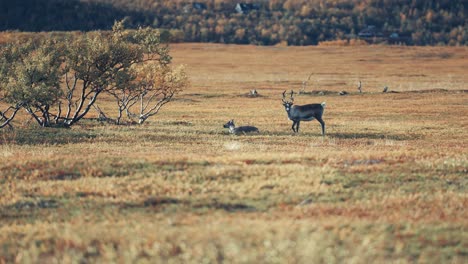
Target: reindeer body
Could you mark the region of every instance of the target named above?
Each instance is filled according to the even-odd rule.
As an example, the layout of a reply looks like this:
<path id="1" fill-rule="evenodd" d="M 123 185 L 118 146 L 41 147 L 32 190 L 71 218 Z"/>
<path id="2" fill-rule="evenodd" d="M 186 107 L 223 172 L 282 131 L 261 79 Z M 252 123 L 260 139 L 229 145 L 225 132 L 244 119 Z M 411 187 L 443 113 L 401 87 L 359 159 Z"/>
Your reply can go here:
<path id="1" fill-rule="evenodd" d="M 311 121 L 315 119 L 321 124 L 322 130 L 322 135 L 325 136 L 325 123 L 322 118 L 323 113 L 326 105 L 325 102 L 318 104 L 297 105 L 293 105 L 293 92 L 291 92 L 291 101 L 285 101 L 285 91 L 283 94 L 283 104 L 290 120 L 293 121 L 292 129 L 295 133 L 299 132 L 300 121 Z"/>
<path id="2" fill-rule="evenodd" d="M 250 133 L 254 132 L 259 133 L 259 129 L 257 127 L 251 126 L 245 126 L 235 127 L 234 120 L 231 120 L 222 126 L 225 128 L 228 128 L 230 133 L 233 134 L 238 135 L 236 134 L 244 133 L 242 134 Z"/>

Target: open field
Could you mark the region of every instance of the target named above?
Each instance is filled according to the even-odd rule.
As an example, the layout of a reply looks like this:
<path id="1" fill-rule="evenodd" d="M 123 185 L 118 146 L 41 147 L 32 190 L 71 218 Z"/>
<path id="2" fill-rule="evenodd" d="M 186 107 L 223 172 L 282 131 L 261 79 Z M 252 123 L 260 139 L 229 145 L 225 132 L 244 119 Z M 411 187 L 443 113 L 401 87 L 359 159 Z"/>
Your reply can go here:
<path id="1" fill-rule="evenodd" d="M 186 64 L 192 85 L 157 116 L 141 126 L 118 126 L 87 120 L 69 129 L 38 129 L 23 118 L 16 125 L 24 124 L 26 128 L 0 132 L 0 263 L 76 263 L 80 262 L 197 263 L 378 263 L 386 262 L 463 263 L 468 262 L 468 95 L 468 49 L 464 47 L 395 47 L 373 46 L 345 47 L 266 47 L 201 44 L 179 44 L 172 47 L 173 62 Z M 299 104 L 327 102 L 324 117 L 327 127 L 327 137 L 321 137 L 318 121 L 302 122 L 300 133 L 294 135 L 281 102 L 281 93 L 286 89 L 299 89 L 310 73 L 311 78 L 304 94 L 296 96 L 295 102 Z M 239 125 L 256 125 L 260 130 L 259 134 L 230 136 L 221 126 L 231 118 Z M 251 98 L 244 96 L 252 89 L 258 89 L 259 97 Z M 114 103 L 108 99 L 101 108 L 111 112 Z M 364 93 L 357 94 L 357 81 L 362 80 Z M 350 92 L 346 97 L 337 95 L 342 89 Z M 386 84 L 392 93 L 380 93 Z"/>

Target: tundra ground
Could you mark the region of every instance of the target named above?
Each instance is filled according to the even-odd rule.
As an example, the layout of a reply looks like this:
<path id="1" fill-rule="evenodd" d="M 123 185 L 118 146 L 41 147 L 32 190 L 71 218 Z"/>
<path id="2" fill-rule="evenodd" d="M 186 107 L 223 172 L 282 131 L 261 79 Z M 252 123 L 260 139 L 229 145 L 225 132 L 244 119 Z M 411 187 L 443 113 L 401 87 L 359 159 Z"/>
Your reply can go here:
<path id="1" fill-rule="evenodd" d="M 24 116 L 15 123 L 17 130 L 0 130 L 0 263 L 148 262 L 193 263 L 356 263 L 383 262 L 466 263 L 468 256 L 468 179 L 467 175 L 468 101 L 468 50 L 464 47 L 396 47 L 374 46 L 345 47 L 264 47 L 204 44 L 179 44 L 171 46 L 175 64 L 186 64 L 192 86 L 182 93 L 157 116 L 141 126 L 119 126 L 87 120 L 69 129 L 40 129 Z M 294 134 L 281 102 L 281 93 L 285 90 L 299 90 L 310 74 L 310 79 L 302 94 L 296 96 L 295 104 L 327 102 L 324 117 L 328 134 L 322 138 L 318 121 L 302 122 L 299 134 Z M 261 129 L 259 134 L 233 136 L 221 126 L 232 118 L 238 125 L 253 125 Z M 112 99 L 106 98 L 99 106 L 109 113 L 115 108 Z M 247 97 L 251 89 L 257 89 L 259 97 Z M 363 93 L 357 93 L 358 80 L 363 84 Z M 339 96 L 339 91 L 347 91 L 349 95 Z M 381 93 L 385 85 L 390 92 Z"/>

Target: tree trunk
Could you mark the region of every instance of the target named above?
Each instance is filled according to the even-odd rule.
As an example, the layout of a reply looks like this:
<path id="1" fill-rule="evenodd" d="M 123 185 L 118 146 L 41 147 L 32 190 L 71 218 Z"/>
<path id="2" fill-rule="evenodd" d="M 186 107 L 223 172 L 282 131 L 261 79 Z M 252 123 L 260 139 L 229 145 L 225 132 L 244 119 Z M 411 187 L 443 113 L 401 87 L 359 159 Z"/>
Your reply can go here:
<path id="1" fill-rule="evenodd" d="M 122 116 L 123 108 L 122 110 L 119 106 L 118 115 L 116 119 L 116 124 L 119 125 L 120 125 L 120 121 Z"/>
<path id="2" fill-rule="evenodd" d="M 138 122 L 139 125 L 141 125 L 146 121 L 148 117 L 144 116 L 140 116 Z"/>

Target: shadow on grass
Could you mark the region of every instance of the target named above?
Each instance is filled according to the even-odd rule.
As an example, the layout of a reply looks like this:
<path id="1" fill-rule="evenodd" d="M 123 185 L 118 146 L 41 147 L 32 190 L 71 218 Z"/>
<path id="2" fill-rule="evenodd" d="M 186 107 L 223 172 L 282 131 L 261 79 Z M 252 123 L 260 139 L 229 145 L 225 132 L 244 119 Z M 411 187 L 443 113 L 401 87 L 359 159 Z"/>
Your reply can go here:
<path id="1" fill-rule="evenodd" d="M 62 202 L 58 200 L 49 198 L 43 198 L 37 197 L 35 198 L 28 198 L 21 200 L 9 205 L 0 207 L 0 218 L 6 222 L 11 221 L 16 221 L 22 219 L 29 221 L 33 221 L 31 219 L 37 217 L 38 214 L 45 213 L 49 213 L 61 207 L 62 206 Z"/>
<path id="2" fill-rule="evenodd" d="M 88 131 L 82 130 L 74 130 L 63 128 L 32 128 L 30 129 L 20 129 L 12 131 L 0 131 L 0 144 L 4 144 L 9 143 L 20 145 L 31 145 L 54 144 L 61 144 L 76 143 L 85 141 L 96 138 L 96 135 Z"/>
<path id="3" fill-rule="evenodd" d="M 224 97 L 227 95 L 212 93 L 192 93 L 190 94 L 186 94 L 186 96 L 198 98 L 206 99 L 213 98 L 217 98 Z M 195 99 L 194 101 L 196 101 Z"/>
<path id="4" fill-rule="evenodd" d="M 156 170 L 160 170 L 169 171 L 178 169 L 177 164 L 159 165 L 152 164 L 144 161 L 124 161 L 118 157 L 113 158 L 108 158 L 100 160 L 87 161 L 77 160 L 71 163 L 67 162 L 63 162 L 59 159 L 29 161 L 17 163 L 0 164 L 0 184 L 3 179 L 11 178 L 17 180 L 32 180 L 55 181 L 71 181 L 86 177 L 102 178 L 109 177 L 125 177 L 139 173 L 145 173 L 152 172 Z"/>
<path id="5" fill-rule="evenodd" d="M 195 201 L 187 200 L 177 199 L 169 197 L 150 197 L 143 202 L 143 204 L 139 203 L 133 203 L 125 204 L 122 208 L 129 209 L 152 208 L 158 210 L 163 210 L 170 206 L 182 207 L 191 210 L 220 210 L 228 212 L 256 212 L 260 210 L 256 207 L 247 203 L 234 201 L 220 201 L 215 199 L 203 200 L 193 200 Z"/>
<path id="6" fill-rule="evenodd" d="M 24 201 L 19 201 L 9 206 L 8 208 L 12 209 L 13 208 L 17 210 L 22 210 L 41 209 L 58 208 L 60 203 L 56 200 L 52 199 L 41 199 L 33 201 L 28 200 Z"/>
<path id="7" fill-rule="evenodd" d="M 375 133 L 328 133 L 327 136 L 331 138 L 346 139 L 383 139 L 400 141 L 420 139 L 421 137 L 420 135 L 414 134 L 393 134 L 385 133 L 387 134 Z"/>

